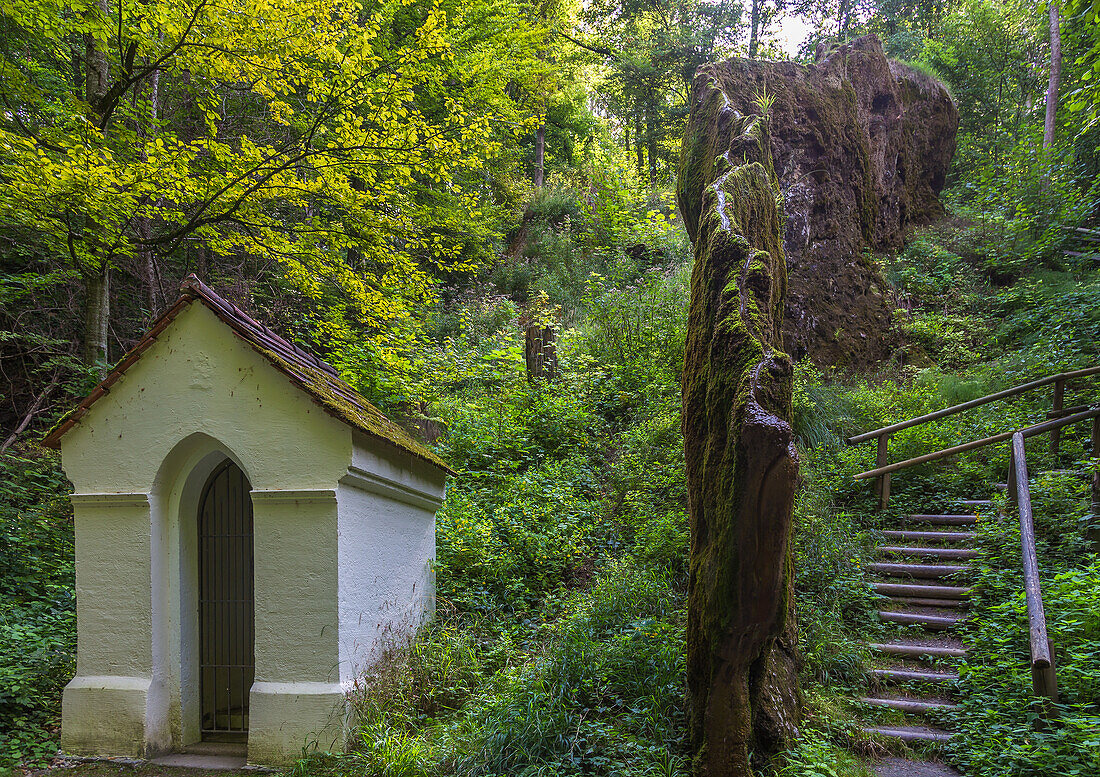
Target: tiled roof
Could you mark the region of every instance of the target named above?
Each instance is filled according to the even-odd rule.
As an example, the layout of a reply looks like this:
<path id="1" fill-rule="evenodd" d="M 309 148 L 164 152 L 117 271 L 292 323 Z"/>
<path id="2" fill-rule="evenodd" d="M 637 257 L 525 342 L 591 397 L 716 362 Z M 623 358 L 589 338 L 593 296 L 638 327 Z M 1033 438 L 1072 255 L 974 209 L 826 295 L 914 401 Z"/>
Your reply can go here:
<path id="1" fill-rule="evenodd" d="M 333 367 L 306 350 L 290 342 L 254 319 L 212 290 L 192 274 L 183 281 L 179 298 L 80 404 L 69 413 L 48 433 L 42 444 L 57 449 L 62 436 L 79 421 L 96 401 L 109 392 L 110 387 L 131 367 L 180 313 L 196 300 L 200 301 L 252 348 L 258 352 L 331 415 L 368 435 L 385 441 L 450 473 L 450 468 L 437 456 L 414 439 L 341 379 Z"/>

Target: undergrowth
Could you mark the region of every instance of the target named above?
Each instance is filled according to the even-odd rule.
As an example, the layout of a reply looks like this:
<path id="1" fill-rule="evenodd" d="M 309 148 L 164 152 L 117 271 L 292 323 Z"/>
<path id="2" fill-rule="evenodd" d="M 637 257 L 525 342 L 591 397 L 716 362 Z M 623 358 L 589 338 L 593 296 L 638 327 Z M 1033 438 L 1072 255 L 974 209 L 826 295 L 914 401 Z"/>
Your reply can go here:
<path id="1" fill-rule="evenodd" d="M 659 219 L 637 217 L 606 224 L 555 189 L 531 205 L 519 249 L 486 272 L 487 294 L 454 289 L 433 313 L 427 334 L 403 355 L 419 378 L 395 388 L 395 405 L 411 395 L 442 435 L 435 446 L 457 472 L 437 522 L 437 619 L 408 644 L 395 644 L 351 693 L 358 721 L 348 752 L 310 754 L 295 767 L 295 774 L 458 775 L 682 775 L 689 772 L 684 700 L 684 639 L 688 536 L 680 400 L 689 264 L 681 235 Z M 1007 281 L 1003 250 L 984 225 L 960 223 L 926 231 L 884 267 L 903 309 L 898 323 L 909 333 L 907 363 L 873 375 L 843 375 L 802 363 L 796 368 L 793 419 L 804 479 L 796 502 L 794 546 L 804 711 L 800 736 L 774 770 L 777 777 L 864 777 L 866 756 L 882 751 L 861 734 L 847 698 L 864 689 L 867 656 L 860 643 L 883 628 L 874 615 L 878 601 L 863 570 L 884 520 L 895 514 L 948 508 L 955 497 L 983 494 L 1006 476 L 1007 454 L 1003 444 L 960 458 L 952 468 L 915 467 L 895 477 L 890 512 L 877 515 L 871 484 L 851 477 L 874 466 L 874 445 L 847 446 L 846 437 L 1096 360 L 1100 333 L 1100 301 L 1095 274 L 1053 268 Z M 1097 701 L 1100 672 L 1100 566 L 1082 539 L 1090 521 L 1078 481 L 1040 473 L 1090 466 L 1087 430 L 1066 429 L 1057 459 L 1041 443 L 1028 446 L 1043 543 L 1044 588 L 1058 651 L 1063 700 L 1058 719 L 1041 729 L 1028 688 L 1017 554 L 1011 521 L 983 521 L 983 571 L 958 740 L 948 754 L 971 775 L 1098 773 Z M 59 691 L 73 669 L 72 534 L 63 481 L 53 457 L 30 450 L 3 459 L 1 514 L 7 542 L 0 549 L 0 757 L 40 765 L 55 747 Z M 889 443 L 894 461 L 1040 420 L 1048 408 L 1047 394 L 1033 394 L 897 433 Z M 553 380 L 527 380 L 520 318 L 538 293 L 543 312 L 556 322 L 560 370 Z M 1070 388 L 1067 407 L 1094 398 L 1096 381 Z M 364 390 L 380 391 L 378 380 L 364 374 Z"/>

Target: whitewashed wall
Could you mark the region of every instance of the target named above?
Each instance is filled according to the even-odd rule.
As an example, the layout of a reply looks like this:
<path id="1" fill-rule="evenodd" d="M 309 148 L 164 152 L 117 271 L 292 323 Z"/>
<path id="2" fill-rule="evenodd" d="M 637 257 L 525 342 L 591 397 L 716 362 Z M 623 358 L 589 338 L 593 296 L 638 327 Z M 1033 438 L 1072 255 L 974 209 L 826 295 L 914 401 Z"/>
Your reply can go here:
<path id="1" fill-rule="evenodd" d="M 63 693 L 62 749 L 71 753 L 148 756 L 186 746 L 199 738 L 197 679 L 197 514 L 200 492 L 209 472 L 226 457 L 238 463 L 252 485 L 255 538 L 256 676 L 250 699 L 249 761 L 276 765 L 297 759 L 303 747 L 340 748 L 347 733 L 345 690 L 370 659 L 380 635 L 402 632 L 431 614 L 434 604 L 430 563 L 434 556 L 434 512 L 443 494 L 443 472 L 390 446 L 359 434 L 328 414 L 199 303 L 192 303 L 61 442 L 64 468 L 75 489 L 78 648 L 77 675 Z"/>

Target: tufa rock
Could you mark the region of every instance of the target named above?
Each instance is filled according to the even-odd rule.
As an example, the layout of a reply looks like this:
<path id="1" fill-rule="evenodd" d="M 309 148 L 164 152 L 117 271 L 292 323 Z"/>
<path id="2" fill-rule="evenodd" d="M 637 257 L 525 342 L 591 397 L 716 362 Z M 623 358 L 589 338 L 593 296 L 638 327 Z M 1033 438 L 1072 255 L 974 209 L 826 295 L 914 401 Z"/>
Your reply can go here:
<path id="1" fill-rule="evenodd" d="M 683 145 L 677 195 L 690 237 L 697 240 L 703 189 L 711 183 L 706 171 L 734 139 L 724 134 L 711 134 L 713 103 L 706 95 L 717 86 L 735 110 L 748 115 L 768 112 L 771 129 L 771 152 L 782 196 L 783 242 L 790 278 L 784 330 L 786 348 L 797 359 L 807 356 L 820 365 L 863 367 L 887 357 L 896 343 L 892 331 L 892 306 L 882 293 L 885 286 L 867 252 L 899 249 L 909 228 L 930 223 L 945 215 L 937 196 L 944 186 L 955 145 L 959 114 L 942 83 L 902 63 L 888 61 L 876 36 L 867 36 L 829 51 L 814 65 L 734 59 L 700 67 L 694 80 L 691 113 Z"/>
<path id="2" fill-rule="evenodd" d="M 793 607 L 793 570 L 790 549 L 793 501 L 798 485 L 798 459 L 790 424 L 793 370 L 790 358 L 779 349 L 787 280 L 767 118 L 740 115 L 717 88 L 705 85 L 697 91 L 691 121 L 699 148 L 707 149 L 691 169 L 694 198 L 683 198 L 691 215 L 694 258 L 683 377 L 683 424 L 691 535 L 688 600 L 687 661 L 688 714 L 696 777 L 745 777 L 788 744 L 797 731 L 799 704 L 794 650 L 797 643 Z"/>

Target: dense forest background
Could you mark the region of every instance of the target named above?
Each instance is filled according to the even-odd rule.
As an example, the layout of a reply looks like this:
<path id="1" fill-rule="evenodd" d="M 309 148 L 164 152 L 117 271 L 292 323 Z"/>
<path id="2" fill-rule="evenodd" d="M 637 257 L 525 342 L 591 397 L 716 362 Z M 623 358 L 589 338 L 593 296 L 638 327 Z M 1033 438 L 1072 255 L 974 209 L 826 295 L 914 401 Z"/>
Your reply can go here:
<path id="1" fill-rule="evenodd" d="M 895 325 L 916 357 L 856 375 L 827 364 L 797 366 L 795 411 L 806 482 L 798 504 L 798 590 L 807 722 L 797 748 L 777 769 L 784 775 L 861 774 L 860 760 L 882 746 L 860 739 L 837 693 L 859 679 L 862 658 L 850 634 L 872 627 L 872 596 L 858 565 L 872 543 L 871 491 L 851 482 L 870 452 L 841 447 L 843 436 L 1057 370 L 1095 362 L 1100 341 L 1100 277 L 1090 231 L 1100 226 L 1100 0 L 1030 3 L 1019 0 L 668 0 L 505 2 L 501 0 L 152 0 L 13 0 L 0 9 L 0 660 L 0 766 L 45 763 L 56 749 L 60 690 L 71 675 L 74 643 L 71 516 L 58 460 L 36 442 L 174 300 L 180 280 L 192 271 L 253 315 L 322 355 L 373 403 L 422 431 L 458 472 L 438 522 L 440 618 L 412 647 L 397 647 L 359 698 L 362 725 L 349 754 L 306 757 L 298 771 L 385 774 L 682 774 L 687 768 L 683 738 L 683 601 L 687 539 L 679 405 L 691 251 L 672 196 L 691 80 L 698 64 L 723 57 L 789 58 L 777 45 L 781 18 L 798 17 L 811 31 L 795 59 L 870 31 L 891 55 L 943 80 L 962 118 L 942 223 L 916 233 L 899 255 L 872 257 L 897 308 Z M 1069 539 L 1045 546 L 1043 561 L 1062 587 L 1050 609 L 1072 651 L 1064 727 L 1034 735 L 1023 680 L 1012 680 L 1020 614 L 1011 578 L 996 577 L 980 637 L 990 661 L 974 678 L 970 722 L 951 757 L 974 775 L 1100 770 L 1096 687 L 1100 677 L 1100 565 Z M 522 327 L 535 320 L 558 333 L 558 370 L 547 379 L 527 379 Z M 992 423 L 993 412 L 899 440 L 899 450 L 919 450 Z M 945 484 L 962 494 L 1003 475 L 992 457 Z M 920 473 L 898 489 L 897 504 L 946 486 Z M 1049 532 L 1079 534 L 1086 514 L 1070 502 Z M 1036 499 L 1085 498 L 1074 483 L 1050 479 Z M 1068 433 L 1064 449 L 1088 466 L 1084 440 Z M 1011 556 L 1000 537 L 987 552 Z"/>

